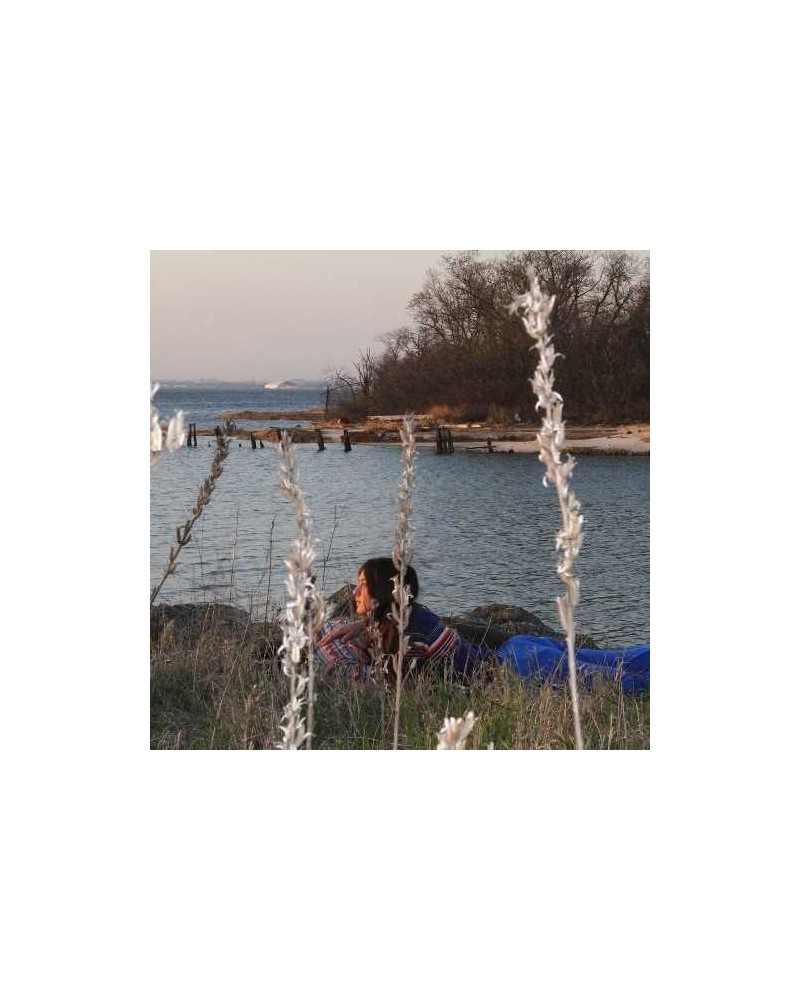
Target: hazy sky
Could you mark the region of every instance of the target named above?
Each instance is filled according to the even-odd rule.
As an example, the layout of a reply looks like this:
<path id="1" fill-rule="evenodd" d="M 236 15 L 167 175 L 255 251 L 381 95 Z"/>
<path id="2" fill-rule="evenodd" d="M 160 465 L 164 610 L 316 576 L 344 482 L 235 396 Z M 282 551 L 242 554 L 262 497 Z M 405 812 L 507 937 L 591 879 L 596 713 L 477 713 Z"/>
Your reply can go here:
<path id="1" fill-rule="evenodd" d="M 362 349 L 381 348 L 375 337 L 410 322 L 406 307 L 411 296 L 422 287 L 427 269 L 436 265 L 443 251 L 151 251 L 151 378 L 160 379 L 266 380 L 323 377 L 329 368 L 348 367 Z M 497 256 L 505 251 L 485 251 L 482 256 Z"/>

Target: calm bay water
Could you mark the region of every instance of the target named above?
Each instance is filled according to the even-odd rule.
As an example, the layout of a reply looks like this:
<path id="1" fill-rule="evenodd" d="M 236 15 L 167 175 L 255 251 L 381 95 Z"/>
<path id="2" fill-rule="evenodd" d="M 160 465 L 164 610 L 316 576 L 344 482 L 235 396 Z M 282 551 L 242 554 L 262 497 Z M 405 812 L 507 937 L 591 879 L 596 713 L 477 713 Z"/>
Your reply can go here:
<path id="1" fill-rule="evenodd" d="M 421 582 L 420 599 L 440 613 L 454 613 L 485 603 L 509 603 L 530 609 L 557 628 L 555 598 L 563 589 L 556 575 L 554 539 L 559 520 L 555 491 L 542 485 L 542 467 L 535 455 L 469 452 L 437 456 L 434 448 L 422 447 L 416 459 L 412 522 L 416 566 Z M 158 601 L 223 600 L 263 615 L 266 603 L 284 600 L 283 563 L 295 532 L 294 510 L 278 489 L 279 459 L 273 444 L 255 450 L 233 439 L 219 484 L 173 574 L 159 594 Z M 579 631 L 590 633 L 607 646 L 649 641 L 649 456 L 579 456 L 572 481 L 584 514 L 584 543 L 577 563 L 582 591 L 576 618 Z M 296 445 L 300 482 L 318 537 L 318 578 L 330 594 L 345 582 L 354 583 L 358 565 L 372 555 L 391 554 L 396 517 L 395 498 L 400 472 L 400 448 L 392 445 L 355 445 L 350 453 L 330 442 L 322 453 L 313 445 Z M 189 515 L 213 454 L 213 442 L 200 436 L 197 447 L 166 456 L 151 469 L 151 586 L 159 580 L 177 527 Z M 252 386 L 163 387 L 154 398 L 162 418 L 179 408 L 200 427 L 213 427 L 221 413 L 247 410 L 276 411 L 318 407 L 324 403 L 324 389 L 266 390 Z M 244 430 L 265 426 L 265 422 L 237 421 Z"/>

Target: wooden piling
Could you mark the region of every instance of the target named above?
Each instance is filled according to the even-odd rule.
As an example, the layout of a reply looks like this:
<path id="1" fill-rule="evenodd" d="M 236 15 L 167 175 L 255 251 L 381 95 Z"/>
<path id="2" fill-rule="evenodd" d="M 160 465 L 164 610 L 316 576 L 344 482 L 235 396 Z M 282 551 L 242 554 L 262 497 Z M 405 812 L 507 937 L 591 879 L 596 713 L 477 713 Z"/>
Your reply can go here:
<path id="1" fill-rule="evenodd" d="M 250 434 L 251 446 L 254 451 L 257 447 L 257 445 L 255 437 L 254 432 L 251 431 Z"/>
<path id="2" fill-rule="evenodd" d="M 325 445 L 323 435 L 321 429 L 317 428 L 316 431 L 316 437 L 318 446 L 318 450 L 321 451 L 325 449 Z"/>
<path id="3" fill-rule="evenodd" d="M 345 429 L 343 434 L 344 450 L 345 452 L 349 452 L 352 450 L 352 446 L 349 433 L 349 430 Z"/>

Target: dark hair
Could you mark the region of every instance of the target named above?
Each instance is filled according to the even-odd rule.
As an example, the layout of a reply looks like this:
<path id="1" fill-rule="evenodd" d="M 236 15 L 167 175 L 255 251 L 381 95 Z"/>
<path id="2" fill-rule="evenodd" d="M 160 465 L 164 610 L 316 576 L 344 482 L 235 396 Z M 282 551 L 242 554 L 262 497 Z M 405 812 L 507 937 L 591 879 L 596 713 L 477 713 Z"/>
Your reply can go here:
<path id="1" fill-rule="evenodd" d="M 398 572 L 391 558 L 377 557 L 366 561 L 359 569 L 359 574 L 364 573 L 370 597 L 377 603 L 372 613 L 374 621 L 379 625 L 382 650 L 387 653 L 395 653 L 398 648 L 399 639 L 396 621 L 391 613 L 394 602 L 393 588 Z M 410 564 L 406 569 L 404 583 L 410 588 L 412 602 L 418 596 L 419 586 L 416 572 Z"/>
<path id="2" fill-rule="evenodd" d="M 359 569 L 359 574 L 364 573 L 370 597 L 378 603 L 374 611 L 374 617 L 376 621 L 381 622 L 391 610 L 394 600 L 393 593 L 394 579 L 399 573 L 391 558 L 380 557 L 367 560 Z M 411 590 L 412 600 L 418 596 L 419 588 L 417 574 L 413 567 L 409 565 L 406 569 L 404 582 Z"/>

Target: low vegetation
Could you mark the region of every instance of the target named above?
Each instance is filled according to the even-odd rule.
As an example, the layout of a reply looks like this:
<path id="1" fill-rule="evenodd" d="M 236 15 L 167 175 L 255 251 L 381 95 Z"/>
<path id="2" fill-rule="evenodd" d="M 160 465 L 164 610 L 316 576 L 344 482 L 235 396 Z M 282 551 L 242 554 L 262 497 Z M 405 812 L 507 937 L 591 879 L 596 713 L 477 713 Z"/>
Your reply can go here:
<path id="1" fill-rule="evenodd" d="M 273 749 L 280 736 L 280 726 L 287 699 L 287 680 L 278 657 L 279 628 L 267 625 L 229 623 L 211 618 L 199 627 L 178 631 L 168 626 L 151 644 L 151 749 Z M 442 719 L 476 714 L 465 749 L 562 749 L 575 749 L 575 735 L 569 689 L 522 679 L 504 666 L 487 664 L 484 674 L 468 688 L 435 673 L 407 679 L 404 684 L 398 726 L 399 749 L 435 750 Z M 317 675 L 314 720 L 314 749 L 392 750 L 395 692 L 393 680 L 365 683 Z M 584 749 L 649 749 L 649 696 L 624 695 L 616 683 L 597 680 L 590 689 L 582 685 L 579 700 Z"/>

